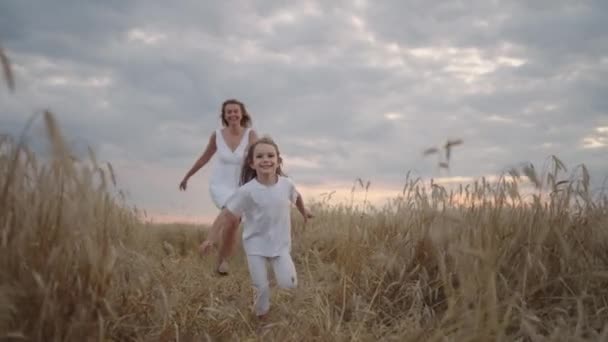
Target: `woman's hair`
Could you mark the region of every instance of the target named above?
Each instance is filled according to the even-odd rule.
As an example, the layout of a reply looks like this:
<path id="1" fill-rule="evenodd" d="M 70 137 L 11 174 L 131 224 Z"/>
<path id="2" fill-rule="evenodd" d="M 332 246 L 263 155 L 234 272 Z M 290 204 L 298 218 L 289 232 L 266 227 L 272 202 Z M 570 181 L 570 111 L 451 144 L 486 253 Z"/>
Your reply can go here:
<path id="1" fill-rule="evenodd" d="M 222 103 L 221 111 L 220 116 L 223 126 L 228 126 L 228 123 L 224 115 L 225 115 L 226 106 L 230 104 L 235 104 L 239 106 L 241 112 L 242 118 L 240 123 L 242 127 L 251 127 L 252 120 L 243 103 L 235 99 L 228 99 Z"/>
<path id="2" fill-rule="evenodd" d="M 260 144 L 266 144 L 271 145 L 275 148 L 278 162 L 277 175 L 286 176 L 281 168 L 282 162 L 282 158 L 279 149 L 277 145 L 271 137 L 267 136 L 263 136 L 251 145 L 248 150 L 242 165 L 241 174 L 239 185 L 243 185 L 255 178 L 257 175 L 255 170 L 250 166 L 253 162 L 254 154 L 255 147 Z"/>

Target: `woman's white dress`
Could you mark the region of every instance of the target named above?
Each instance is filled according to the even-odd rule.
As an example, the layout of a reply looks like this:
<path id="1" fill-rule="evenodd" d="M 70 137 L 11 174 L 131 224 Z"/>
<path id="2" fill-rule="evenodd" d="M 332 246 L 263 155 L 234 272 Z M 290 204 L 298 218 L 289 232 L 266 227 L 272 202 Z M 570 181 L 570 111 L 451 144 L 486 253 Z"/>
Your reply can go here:
<path id="1" fill-rule="evenodd" d="M 218 209 L 222 209 L 226 203 L 228 199 L 238 187 L 242 165 L 249 142 L 249 135 L 251 128 L 246 128 L 239 144 L 233 152 L 225 141 L 223 137 L 221 129 L 217 129 L 215 133 L 217 151 L 216 149 L 215 158 L 210 179 L 209 189 L 212 200 Z"/>

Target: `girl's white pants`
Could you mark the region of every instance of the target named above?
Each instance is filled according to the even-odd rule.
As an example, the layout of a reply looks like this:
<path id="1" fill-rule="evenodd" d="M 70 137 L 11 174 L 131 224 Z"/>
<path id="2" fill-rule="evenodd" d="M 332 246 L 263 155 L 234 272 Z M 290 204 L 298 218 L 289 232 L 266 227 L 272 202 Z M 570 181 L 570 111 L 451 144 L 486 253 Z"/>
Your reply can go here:
<path id="1" fill-rule="evenodd" d="M 284 288 L 297 288 L 297 276 L 294 264 L 289 254 L 285 254 L 277 257 L 269 257 L 254 255 L 247 255 L 248 267 L 255 292 L 254 301 L 254 308 L 256 315 L 264 315 L 269 311 L 270 305 L 270 291 L 268 274 L 267 269 L 267 262 L 271 263 L 274 275 L 279 287 Z"/>

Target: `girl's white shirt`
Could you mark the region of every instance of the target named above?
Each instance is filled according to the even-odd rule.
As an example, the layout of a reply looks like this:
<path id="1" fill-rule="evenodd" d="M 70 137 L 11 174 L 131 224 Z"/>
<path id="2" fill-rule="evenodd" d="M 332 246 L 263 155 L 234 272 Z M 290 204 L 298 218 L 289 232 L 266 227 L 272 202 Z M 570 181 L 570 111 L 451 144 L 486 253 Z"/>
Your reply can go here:
<path id="1" fill-rule="evenodd" d="M 242 139 L 236 149 L 232 151 L 225 141 L 222 133 L 222 129 L 217 129 L 215 133 L 216 145 L 217 149 L 210 179 L 209 189 L 212 200 L 219 209 L 223 207 L 228 199 L 234 192 L 238 188 L 238 184 L 243 161 L 249 141 L 249 136 L 251 128 L 246 128 L 243 133 Z"/>
<path id="2" fill-rule="evenodd" d="M 268 257 L 275 257 L 291 252 L 291 219 L 290 214 L 291 204 L 295 204 L 299 194 L 294 184 L 288 177 L 278 176 L 277 182 L 273 185 L 264 185 L 258 182 L 255 178 L 242 186 L 230 197 L 226 204 L 226 208 L 231 212 L 244 218 L 244 226 L 242 238 L 245 251 L 247 255 L 256 255 Z"/>

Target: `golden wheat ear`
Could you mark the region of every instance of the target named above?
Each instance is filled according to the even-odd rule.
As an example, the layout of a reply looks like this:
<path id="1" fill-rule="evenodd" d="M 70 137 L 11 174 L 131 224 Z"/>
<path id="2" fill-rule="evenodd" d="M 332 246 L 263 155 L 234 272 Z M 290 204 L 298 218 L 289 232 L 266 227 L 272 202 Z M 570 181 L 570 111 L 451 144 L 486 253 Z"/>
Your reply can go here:
<path id="1" fill-rule="evenodd" d="M 15 84 L 10 62 L 1 46 L 0 48 L 0 62 L 2 66 L 4 77 L 8 87 L 11 91 L 15 91 Z"/>

